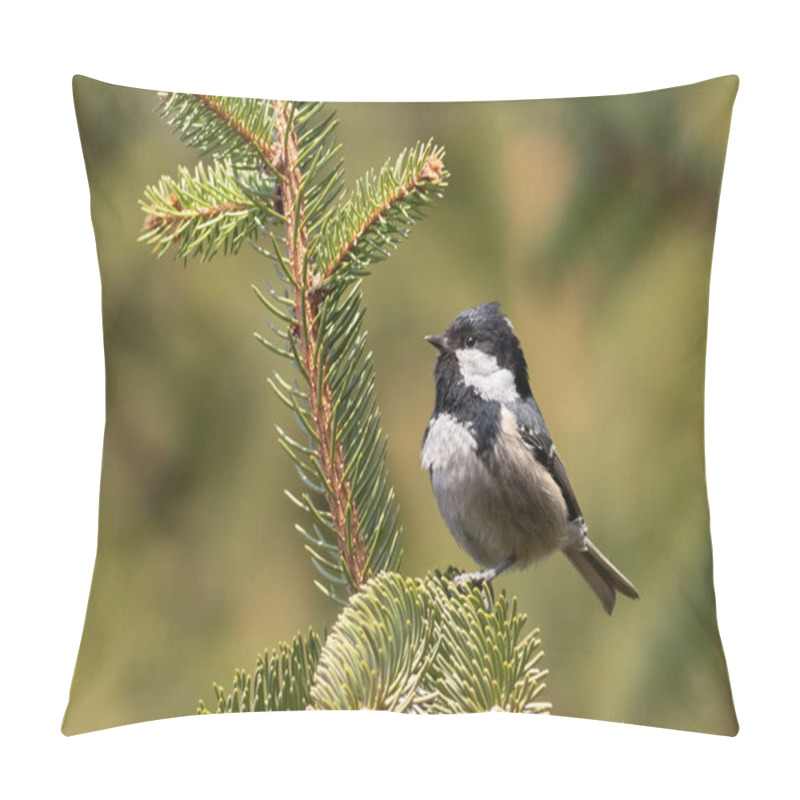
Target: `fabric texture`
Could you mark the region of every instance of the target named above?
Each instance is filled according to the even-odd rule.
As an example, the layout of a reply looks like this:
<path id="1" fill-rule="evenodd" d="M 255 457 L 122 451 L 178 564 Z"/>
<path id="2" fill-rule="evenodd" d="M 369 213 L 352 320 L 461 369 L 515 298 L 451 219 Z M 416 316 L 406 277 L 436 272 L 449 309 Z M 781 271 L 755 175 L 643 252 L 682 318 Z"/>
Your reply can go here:
<path id="1" fill-rule="evenodd" d="M 543 640 L 546 698 L 555 714 L 730 735 L 739 730 L 716 619 L 703 432 L 705 357 L 710 269 L 728 133 L 739 79 L 731 76 L 634 95 L 504 102 L 328 105 L 337 115 L 346 186 L 418 141 L 433 140 L 445 149 L 448 189 L 393 255 L 364 280 L 365 329 L 374 360 L 390 478 L 396 490 L 403 528 L 401 573 L 421 576 L 435 569 L 476 567 L 452 540 L 439 515 L 418 450 L 433 404 L 433 352 L 422 337 L 440 332 L 463 308 L 499 300 L 525 350 L 533 388 L 583 510 L 593 541 L 638 586 L 640 600 L 619 599 L 611 618 L 561 557 L 498 577 L 494 590 L 514 597 Z M 253 669 L 256 655 L 306 630 L 329 631 L 342 608 L 314 588 L 315 573 L 295 527 L 299 515 L 283 491 L 302 492 L 302 485 L 276 439 L 275 426 L 292 430 L 293 418 L 266 383 L 279 361 L 254 341 L 253 333 L 270 330 L 263 308 L 250 289 L 272 279 L 274 266 L 251 246 L 204 261 L 158 256 L 139 239 L 146 222 L 144 187 L 208 159 L 183 143 L 158 114 L 158 94 L 75 77 L 75 102 L 90 191 L 102 287 L 107 400 L 96 565 L 63 731 L 69 734 L 194 713 L 199 699 L 213 700 L 215 681 L 228 687 L 235 668 Z"/>

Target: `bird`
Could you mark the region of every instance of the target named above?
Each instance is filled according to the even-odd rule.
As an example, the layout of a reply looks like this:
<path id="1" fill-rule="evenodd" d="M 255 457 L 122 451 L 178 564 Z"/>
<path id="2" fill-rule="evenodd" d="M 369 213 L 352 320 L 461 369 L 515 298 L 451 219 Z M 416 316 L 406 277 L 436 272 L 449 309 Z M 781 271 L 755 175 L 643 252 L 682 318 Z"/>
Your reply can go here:
<path id="1" fill-rule="evenodd" d="M 456 576 L 457 583 L 488 583 L 508 568 L 524 568 L 554 552 L 561 551 L 590 586 L 610 616 L 618 592 L 634 600 L 640 596 L 635 586 L 592 542 L 579 503 L 530 386 L 527 363 L 511 322 L 501 311 L 499 302 L 489 302 L 463 311 L 450 324 L 443 335 L 429 335 L 424 338 L 439 351 L 434 370 L 435 406 L 424 434 L 421 453 L 422 466 L 429 471 L 431 485 L 441 516 L 458 544 L 484 570 Z"/>

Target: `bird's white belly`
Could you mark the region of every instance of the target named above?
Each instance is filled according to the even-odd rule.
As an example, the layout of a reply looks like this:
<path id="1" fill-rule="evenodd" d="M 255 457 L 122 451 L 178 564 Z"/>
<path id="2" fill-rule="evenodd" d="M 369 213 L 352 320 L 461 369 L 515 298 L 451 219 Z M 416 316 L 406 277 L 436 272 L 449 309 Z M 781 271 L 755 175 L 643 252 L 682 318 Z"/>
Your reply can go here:
<path id="1" fill-rule="evenodd" d="M 571 537 L 570 525 L 567 521 L 566 508 L 560 491 L 545 469 L 528 454 L 518 436 L 509 438 L 504 419 L 500 456 L 493 460 L 491 472 L 477 454 L 477 444 L 469 429 L 444 413 L 431 424 L 422 453 L 422 465 L 431 470 L 432 487 L 442 516 L 456 541 L 478 563 L 487 567 L 495 566 L 514 554 L 518 568 L 563 547 Z"/>

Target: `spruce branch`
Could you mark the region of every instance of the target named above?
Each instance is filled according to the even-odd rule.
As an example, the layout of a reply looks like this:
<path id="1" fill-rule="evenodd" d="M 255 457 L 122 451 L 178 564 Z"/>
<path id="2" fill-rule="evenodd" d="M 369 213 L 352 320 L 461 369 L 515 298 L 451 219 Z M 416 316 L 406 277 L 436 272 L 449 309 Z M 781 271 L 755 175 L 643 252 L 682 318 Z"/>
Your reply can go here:
<path id="1" fill-rule="evenodd" d="M 318 258 L 323 265 L 321 272 L 323 281 L 327 281 L 338 273 L 361 274 L 368 265 L 387 258 L 402 238 L 408 235 L 411 224 L 421 218 L 422 207 L 433 197 L 427 191 L 432 182 L 441 188 L 444 175 L 442 148 L 434 148 L 430 142 L 401 154 L 394 165 L 388 160 L 377 175 L 373 171 L 358 183 L 350 198 L 336 217 L 330 218 L 321 238 L 323 245 Z"/>
<path id="2" fill-rule="evenodd" d="M 179 167 L 177 179 L 164 175 L 157 185 L 146 188 L 140 204 L 146 216 L 140 240 L 152 245 L 155 252 L 160 254 L 177 244 L 177 255 L 184 258 L 195 256 L 207 261 L 220 250 L 226 253 L 235 253 L 241 248 L 242 243 L 258 235 L 259 223 L 265 217 L 281 218 L 271 205 L 244 189 L 236 177 L 232 164 L 225 159 L 207 167 L 200 163 L 193 173 L 183 167 Z"/>
<path id="3" fill-rule="evenodd" d="M 547 672 L 539 666 L 543 655 L 537 629 L 523 635 L 526 616 L 518 612 L 515 599 L 509 603 L 504 595 L 495 599 L 490 589 L 461 590 L 452 583 L 452 574 L 432 573 L 421 580 L 385 572 L 370 580 L 359 593 L 352 597 L 323 644 L 310 633 L 307 642 L 299 638 L 258 659 L 254 678 L 243 670 L 236 670 L 231 694 L 214 684 L 218 712 L 303 708 L 343 710 L 368 709 L 412 713 L 459 713 L 493 711 L 521 713 L 548 713 L 552 705 L 540 699 Z M 198 713 L 212 713 L 201 699 Z"/>
<path id="4" fill-rule="evenodd" d="M 293 412 L 300 428 L 309 435 L 309 445 L 299 444 L 281 432 L 282 446 L 293 458 L 308 492 L 291 499 L 311 516 L 311 526 L 298 526 L 313 562 L 325 581 L 316 583 L 324 592 L 341 601 L 352 591 L 357 591 L 375 570 L 395 569 L 399 561 L 399 533 L 394 495 L 385 474 L 385 448 L 375 396 L 371 355 L 366 351 L 360 286 L 357 282 L 347 289 L 345 281 L 333 286 L 328 280 L 338 268 L 322 259 L 334 246 L 331 241 L 339 219 L 348 219 L 350 249 L 369 246 L 368 232 L 382 221 L 388 232 L 383 236 L 396 244 L 420 216 L 410 196 L 423 193 L 422 184 L 443 180 L 443 168 L 424 170 L 425 161 L 433 162 L 433 145 L 415 148 L 418 163 L 403 158 L 403 171 L 394 174 L 394 185 L 389 186 L 384 169 L 384 183 L 367 182 L 348 203 L 334 207 L 341 170 L 339 164 L 320 174 L 320 167 L 328 168 L 338 148 L 326 141 L 333 129 L 331 117 L 305 131 L 302 108 L 293 119 L 290 105 L 276 102 L 276 140 L 284 142 L 284 154 L 279 164 L 281 204 L 286 221 L 285 253 L 272 254 L 288 287 L 284 296 L 269 288 L 270 299 L 260 296 L 277 317 L 287 323 L 285 307 L 291 297 L 293 312 L 287 335 L 276 332 L 284 348 L 259 337 L 271 351 L 288 351 L 306 388 L 291 385 L 275 374 L 270 382 L 280 398 Z M 327 510 L 321 511 L 313 498 L 323 494 Z M 405 213 L 406 224 L 402 227 L 395 221 Z M 398 192 L 401 178 L 407 184 Z"/>
<path id="5" fill-rule="evenodd" d="M 197 714 L 248 712 L 253 711 L 304 710 L 310 706 L 310 684 L 316 669 L 322 646 L 321 640 L 312 630 L 305 638 L 299 634 L 289 643 L 280 643 L 276 649 L 258 655 L 254 677 L 244 670 L 235 670 L 232 690 L 229 695 L 222 685 L 214 683 L 214 689 L 217 705 L 213 712 L 201 697 L 197 710 Z"/>
<path id="6" fill-rule="evenodd" d="M 427 579 L 426 586 L 434 600 L 434 606 L 439 616 L 440 644 L 436 659 L 427 677 L 429 684 L 436 687 L 437 694 L 430 712 L 435 713 L 474 712 L 494 710 L 522 713 L 547 713 L 551 705 L 538 699 L 545 686 L 543 679 L 548 673 L 537 665 L 544 656 L 537 628 L 523 637 L 521 632 L 527 617 L 518 611 L 516 597 L 509 603 L 503 593 L 495 602 L 491 596 L 489 602 L 478 588 L 466 593 L 453 584 L 454 571 L 447 576 Z"/>
<path id="7" fill-rule="evenodd" d="M 416 713 L 458 713 L 496 710 L 523 713 L 547 713 L 551 705 L 538 699 L 546 672 L 537 666 L 543 656 L 537 630 L 522 636 L 525 616 L 517 611 L 515 599 L 509 604 L 504 594 L 495 600 L 490 588 L 485 593 L 477 587 L 465 592 L 453 584 L 452 575 L 435 572 L 420 580 L 385 572 L 370 581 L 343 611 L 323 647 L 310 693 L 314 708 L 395 710 Z"/>
<path id="8" fill-rule="evenodd" d="M 428 597 L 413 579 L 403 577 L 395 573 L 382 573 L 353 598 L 340 616 L 326 643 L 312 684 L 311 695 L 314 707 L 320 709 L 367 709 L 403 712 L 412 711 L 421 712 L 431 705 L 437 693 L 423 687 L 423 679 L 436 655 L 438 647 L 438 634 Z"/>
<path id="9" fill-rule="evenodd" d="M 253 167 L 257 164 L 262 164 L 269 169 L 273 169 L 280 155 L 280 148 L 274 137 L 275 108 L 261 100 L 194 94 L 171 93 L 163 95 L 160 109 L 162 116 L 177 132 L 184 143 L 199 149 L 202 156 L 214 151 L 224 151 L 226 157 L 236 166 Z"/>
<path id="10" fill-rule="evenodd" d="M 304 176 L 300 168 L 298 133 L 292 124 L 293 106 L 278 100 L 275 104 L 277 140 L 284 145 L 278 169 L 282 179 L 281 196 L 286 223 L 286 257 L 293 284 L 300 289 L 294 293 L 294 320 L 299 323 L 293 329 L 302 374 L 308 382 L 309 413 L 314 425 L 319 467 L 325 482 L 331 524 L 337 534 L 339 555 L 352 588 L 359 589 L 365 580 L 366 550 L 356 505 L 353 501 L 351 481 L 345 475 L 347 468 L 341 443 L 338 439 L 334 418 L 335 406 L 325 362 L 320 357 L 320 335 L 318 308 L 308 287 L 315 281 L 308 259 L 309 239 L 303 193 Z"/>
<path id="11" fill-rule="evenodd" d="M 371 354 L 366 348 L 360 281 L 370 265 L 387 257 L 446 184 L 442 150 L 431 143 L 419 144 L 358 183 L 348 199 L 341 203 L 343 169 L 334 135 L 337 120 L 316 104 L 176 94 L 165 96 L 160 111 L 184 141 L 212 158 L 211 167 L 198 166 L 193 176 L 182 167 L 177 180 L 166 178 L 146 191 L 142 206 L 146 215 L 142 237 L 160 254 L 176 244 L 178 256 L 212 257 L 218 250 L 235 251 L 245 239 L 275 262 L 279 283 L 256 293 L 273 319 L 270 336 L 256 336 L 265 347 L 289 361 L 296 371 L 292 382 L 276 373 L 268 380 L 280 401 L 290 409 L 305 441 L 299 441 L 279 428 L 279 442 L 294 462 L 305 490 L 288 497 L 307 514 L 309 523 L 297 526 L 321 580 L 316 582 L 323 592 L 342 602 L 378 571 L 396 569 L 400 556 L 400 532 L 395 497 L 385 471 L 386 444 L 380 425 Z"/>
<path id="12" fill-rule="evenodd" d="M 360 283 L 372 265 L 386 259 L 447 185 L 441 147 L 420 143 L 359 181 L 346 200 L 341 200 L 343 168 L 334 134 L 337 121 L 317 104 L 246 100 L 198 95 L 167 95 L 161 112 L 184 140 L 212 159 L 192 172 L 180 167 L 177 179 L 167 177 L 145 190 L 143 239 L 160 255 L 174 247 L 178 257 L 210 258 L 221 249 L 234 253 L 245 240 L 274 263 L 278 280 L 255 292 L 269 314 L 270 334 L 256 339 L 295 370 L 291 380 L 276 371 L 268 380 L 277 397 L 292 414 L 300 434 L 277 427 L 279 444 L 295 465 L 303 487 L 286 495 L 307 517 L 297 528 L 318 574 L 317 587 L 345 605 L 330 635 L 324 641 L 311 632 L 258 656 L 254 676 L 237 669 L 230 693 L 215 683 L 216 712 L 317 708 L 370 708 L 419 713 L 450 713 L 498 709 L 526 713 L 548 712 L 550 705 L 538 699 L 544 686 L 538 630 L 523 636 L 524 616 L 502 594 L 496 601 L 490 589 L 456 589 L 451 575 L 431 574 L 420 580 L 397 575 L 400 553 L 398 510 L 386 472 L 386 440 L 381 431 L 371 354 L 367 348 Z M 201 699 L 198 712 L 212 713 Z"/>

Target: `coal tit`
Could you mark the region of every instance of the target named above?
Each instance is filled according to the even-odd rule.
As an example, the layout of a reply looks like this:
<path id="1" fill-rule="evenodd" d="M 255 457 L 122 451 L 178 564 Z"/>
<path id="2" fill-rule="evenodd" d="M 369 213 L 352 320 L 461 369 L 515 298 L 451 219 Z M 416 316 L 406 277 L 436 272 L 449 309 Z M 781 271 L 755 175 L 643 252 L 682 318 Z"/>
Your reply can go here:
<path id="1" fill-rule="evenodd" d="M 617 591 L 631 598 L 639 597 L 636 588 L 600 551 L 587 536 L 587 527 L 563 463 L 552 441 L 529 384 L 526 361 L 510 321 L 500 312 L 499 303 L 489 303 L 461 312 L 443 334 L 424 337 L 440 351 L 434 372 L 436 388 L 435 408 L 424 435 L 421 457 L 423 467 L 429 470 L 433 490 L 441 515 L 457 542 L 485 571 L 460 575 L 457 581 L 489 582 L 508 567 L 523 567 L 555 551 L 562 551 L 601 600 L 605 612 L 612 613 Z"/>

